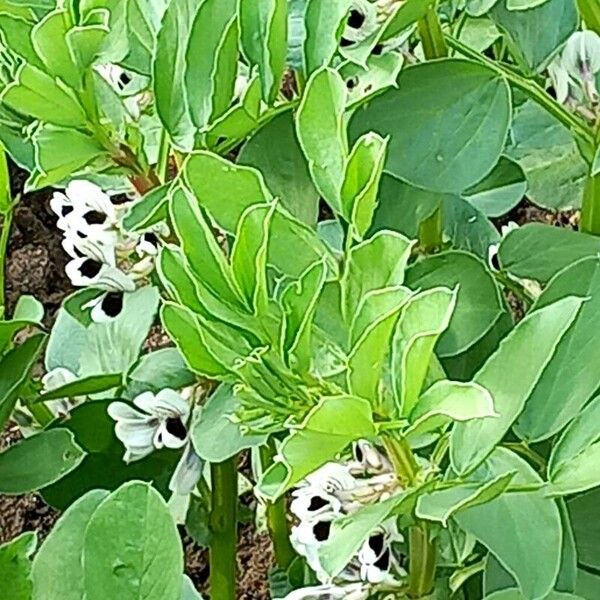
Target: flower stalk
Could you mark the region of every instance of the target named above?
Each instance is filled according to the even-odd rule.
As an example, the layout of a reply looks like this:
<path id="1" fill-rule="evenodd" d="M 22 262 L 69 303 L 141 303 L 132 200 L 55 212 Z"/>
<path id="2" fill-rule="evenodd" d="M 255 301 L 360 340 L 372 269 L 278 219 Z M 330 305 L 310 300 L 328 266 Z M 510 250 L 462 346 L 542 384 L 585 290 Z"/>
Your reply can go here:
<path id="1" fill-rule="evenodd" d="M 580 231 L 596 235 L 600 235 L 600 174 L 593 175 L 589 174 L 585 182 L 580 223 Z"/>
<path id="2" fill-rule="evenodd" d="M 236 559 L 237 537 L 237 501 L 238 496 L 237 477 L 237 455 L 223 462 L 211 464 L 211 486 L 212 490 L 210 524 L 211 533 L 210 556 L 210 583 L 211 597 L 221 600 L 236 600 Z"/>

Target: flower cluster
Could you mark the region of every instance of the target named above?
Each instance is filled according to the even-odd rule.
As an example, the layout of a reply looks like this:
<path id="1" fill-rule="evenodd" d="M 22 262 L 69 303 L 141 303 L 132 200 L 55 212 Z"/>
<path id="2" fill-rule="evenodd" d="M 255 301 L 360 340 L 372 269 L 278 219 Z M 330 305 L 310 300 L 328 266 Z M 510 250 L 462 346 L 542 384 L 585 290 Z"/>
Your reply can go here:
<path id="1" fill-rule="evenodd" d="M 357 510 L 366 505 L 376 503 L 402 491 L 400 484 L 387 457 L 368 441 L 362 440 L 354 444 L 353 459 L 343 463 L 328 463 L 307 477 L 302 486 L 294 491 L 291 512 L 298 518 L 298 524 L 292 528 L 291 540 L 298 553 L 302 555 L 324 585 L 317 588 L 305 588 L 305 595 L 301 595 L 302 590 L 296 590 L 287 600 L 306 598 L 366 598 L 374 586 L 399 586 L 406 573 L 402 566 L 397 546 L 404 541 L 402 534 L 398 531 L 396 518 L 392 517 L 371 533 L 357 554 L 338 577 L 332 583 L 321 564 L 319 549 L 329 539 L 334 521 Z"/>
<path id="2" fill-rule="evenodd" d="M 125 447 L 124 461 L 128 463 L 143 459 L 153 452 L 164 448 L 175 449 L 185 449 L 171 479 L 170 490 L 182 495 L 191 493 L 200 478 L 202 467 L 202 462 L 193 449 L 189 434 L 190 404 L 184 396 L 192 396 L 193 388 L 187 388 L 180 394 L 171 389 L 164 389 L 155 394 L 149 391 L 141 394 L 133 400 L 133 406 L 121 401 L 112 402 L 108 408 L 108 415 L 116 421 L 115 434 Z"/>
<path id="3" fill-rule="evenodd" d="M 74 180 L 67 185 L 65 192 L 55 192 L 50 204 L 58 219 L 57 227 L 63 232 L 63 247 L 71 259 L 66 266 L 66 273 L 74 286 L 96 288 L 100 293 L 83 307 L 91 309 L 92 321 L 101 322 L 115 318 L 122 311 L 124 294 L 131 292 L 148 277 L 154 267 L 154 257 L 157 253 L 161 234 L 167 233 L 160 228 L 133 236 L 123 231 L 120 222 L 128 203 L 116 206 L 112 203 L 111 198 L 96 185 L 88 181 Z"/>
<path id="4" fill-rule="evenodd" d="M 597 117 L 599 97 L 598 88 L 598 76 L 600 72 L 600 36 L 592 30 L 575 32 L 567 42 L 562 52 L 552 62 L 547 69 L 558 101 L 590 120 L 594 121 Z"/>

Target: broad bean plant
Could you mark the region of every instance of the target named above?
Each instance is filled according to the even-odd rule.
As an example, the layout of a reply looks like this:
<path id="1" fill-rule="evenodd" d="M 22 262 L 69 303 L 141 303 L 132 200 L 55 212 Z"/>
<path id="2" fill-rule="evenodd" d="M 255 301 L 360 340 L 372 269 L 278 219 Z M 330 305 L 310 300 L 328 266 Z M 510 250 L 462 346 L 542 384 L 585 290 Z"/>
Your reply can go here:
<path id="1" fill-rule="evenodd" d="M 275 562 L 268 578 L 273 599 L 598 600 L 600 587 L 600 404 L 599 398 L 600 222 L 600 2 L 587 0 L 1 0 L 0 10 L 0 206 L 0 425 L 17 424 L 21 439 L 0 453 L 0 494 L 38 493 L 62 515 L 43 543 L 30 531 L 0 547 L 0 597 L 10 600 L 189 600 L 202 597 L 184 571 L 183 531 L 210 551 L 209 595 L 214 600 L 235 599 L 237 523 L 248 518 L 271 537 Z M 5 307 L 4 265 L 15 207 L 22 195 L 11 196 L 8 158 L 29 174 L 23 193 L 48 188 L 74 292 L 64 300 L 49 331 L 43 305 L 28 295 Z M 522 202 L 567 215 L 577 229 L 532 223 L 520 227 L 505 217 Z M 238 497 L 251 491 L 256 500 L 251 516 Z"/>

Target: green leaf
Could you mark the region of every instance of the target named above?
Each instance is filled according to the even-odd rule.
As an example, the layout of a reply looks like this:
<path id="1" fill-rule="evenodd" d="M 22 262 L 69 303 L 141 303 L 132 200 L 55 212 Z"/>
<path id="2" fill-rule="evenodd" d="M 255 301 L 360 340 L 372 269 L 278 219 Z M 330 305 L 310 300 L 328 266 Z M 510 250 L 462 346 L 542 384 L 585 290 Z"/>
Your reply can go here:
<path id="1" fill-rule="evenodd" d="M 195 415 L 191 430 L 191 438 L 195 449 L 200 458 L 212 463 L 224 461 L 236 455 L 244 449 L 264 445 L 268 436 L 244 433 L 241 424 L 235 420 L 235 414 L 240 408 L 240 402 L 230 385 L 221 384 L 198 411 Z"/>
<path id="2" fill-rule="evenodd" d="M 438 340 L 448 326 L 457 302 L 457 292 L 444 288 L 434 288 L 418 294 L 409 299 L 394 334 L 392 350 L 392 379 L 395 385 L 395 398 L 399 412 L 406 416 L 410 415 L 417 403 L 423 387 L 430 364 L 434 356 L 433 352 Z"/>
<path id="3" fill-rule="evenodd" d="M 304 61 L 305 75 L 308 76 L 321 67 L 329 66 L 338 49 L 341 36 L 350 4 L 349 0 L 306 0 L 305 18 L 306 36 L 304 42 Z"/>
<path id="4" fill-rule="evenodd" d="M 505 492 L 517 472 L 508 472 L 480 485 L 467 483 L 455 485 L 446 489 L 434 490 L 421 495 L 418 499 L 415 511 L 416 516 L 420 518 L 441 523 L 443 527 L 447 527 L 449 519 L 460 511 L 490 502 Z"/>
<path id="5" fill-rule="evenodd" d="M 541 491 L 506 493 L 492 501 L 459 512 L 454 517 L 462 529 L 472 534 L 491 552 L 516 580 L 526 599 L 531 600 L 544 597 L 553 587 L 560 567 L 562 531 L 560 513 L 554 501 L 544 497 Z M 484 484 L 502 475 L 516 472 L 512 485 L 542 485 L 542 480 L 525 461 L 507 449 L 497 448 L 489 458 L 473 475 L 470 479 Z"/>
<path id="6" fill-rule="evenodd" d="M 61 78 L 70 88 L 80 89 L 82 84 L 82 75 L 67 42 L 67 33 L 70 28 L 69 22 L 70 17 L 66 9 L 58 9 L 49 13 L 33 27 L 31 34 L 32 45 L 45 67 L 46 73 L 56 78 Z"/>
<path id="7" fill-rule="evenodd" d="M 600 34 L 600 2 L 597 0 L 577 0 L 577 5 L 579 12 L 586 24 L 588 28 Z"/>
<path id="8" fill-rule="evenodd" d="M 347 221 L 351 223 L 360 240 L 364 238 L 371 225 L 377 204 L 379 187 L 386 155 L 388 141 L 375 134 L 367 133 L 357 141 L 348 159 L 341 192 L 342 211 Z"/>
<path id="9" fill-rule="evenodd" d="M 600 260 L 596 256 L 582 260 L 557 275 L 550 283 L 534 307 L 536 311 L 568 295 L 576 295 L 586 299 L 571 327 L 557 346 L 552 358 L 528 399 L 525 408 L 518 421 L 515 429 L 520 438 L 535 441 L 546 439 L 561 430 L 595 394 L 600 384 L 600 378 L 594 369 L 583 368 L 581 361 L 582 351 L 589 360 L 593 361 L 596 355 L 600 356 L 599 339 L 595 325 L 600 303 Z"/>
<path id="10" fill-rule="evenodd" d="M 180 452 L 169 450 L 155 450 L 150 456 L 127 465 L 123 460 L 124 447 L 115 434 L 115 422 L 107 413 L 109 401 L 102 400 L 88 401 L 72 409 L 68 420 L 54 422 L 49 430 L 60 429 L 67 429 L 74 434 L 76 444 L 87 454 L 77 468 L 55 483 L 43 489 L 41 493 L 47 503 L 60 510 L 64 510 L 79 498 L 91 490 L 102 489 L 111 491 L 128 481 L 135 479 L 150 482 L 163 494 L 168 494 L 169 481 L 180 458 Z"/>
<path id="11" fill-rule="evenodd" d="M 488 217 L 499 217 L 507 213 L 521 201 L 527 189 L 527 184 L 524 173 L 519 165 L 512 160 L 502 156 L 494 169 L 479 183 L 462 193 L 462 197 Z"/>
<path id="12" fill-rule="evenodd" d="M 91 600 L 104 600 L 108 597 L 130 600 L 143 598 L 147 600 L 180 600 L 182 591 L 183 553 L 178 532 L 167 505 L 157 492 L 147 485 L 139 482 L 132 482 L 121 487 L 102 502 L 93 514 L 85 531 L 85 537 L 83 558 L 86 599 Z"/>
<path id="13" fill-rule="evenodd" d="M 466 351 L 485 335 L 506 312 L 505 306 L 500 291 L 486 265 L 482 260 L 465 252 L 451 251 L 428 257 L 416 263 L 406 271 L 406 285 L 413 289 L 425 290 L 442 286 L 452 289 L 458 288 L 456 306 L 448 327 L 441 337 L 437 346 L 437 355 L 444 358 L 457 355 Z"/>
<path id="14" fill-rule="evenodd" d="M 200 151 L 190 155 L 185 164 L 184 175 L 188 184 L 198 201 L 211 215 L 217 224 L 228 232 L 234 234 L 239 220 L 246 209 L 253 204 L 259 204 L 270 200 L 272 196 L 265 184 L 262 174 L 256 169 L 234 164 L 229 161 L 209 152 Z"/>
<path id="15" fill-rule="evenodd" d="M 248 208 L 242 216 L 239 222 L 235 240 L 231 252 L 231 266 L 234 277 L 248 306 L 252 309 L 256 316 L 264 316 L 268 310 L 269 297 L 267 286 L 267 254 L 271 222 L 276 205 L 254 205 Z"/>
<path id="16" fill-rule="evenodd" d="M 505 589 L 486 596 L 484 600 L 528 600 L 518 589 Z M 584 597 L 566 593 L 552 591 L 545 596 L 543 600 L 584 600 Z"/>
<path id="17" fill-rule="evenodd" d="M 106 151 L 94 137 L 71 128 L 58 127 L 51 124 L 44 124 L 34 133 L 36 168 L 32 173 L 27 183 L 27 190 L 35 190 L 59 183 L 82 169 L 95 160 L 102 157 L 108 158 Z M 66 147 L 69 151 L 65 152 Z"/>
<path id="18" fill-rule="evenodd" d="M 397 302 L 388 307 L 387 311 L 376 315 L 376 319 L 367 325 L 351 350 L 348 359 L 348 368 L 346 376 L 348 388 L 352 394 L 370 400 L 374 403 L 378 400 L 378 396 L 385 360 L 389 353 L 391 340 L 406 299 L 406 293 L 400 292 Z M 379 290 L 375 290 L 366 295 L 363 302 L 368 302 L 369 296 L 373 294 L 377 294 Z"/>
<path id="19" fill-rule="evenodd" d="M 526 10 L 509 10 L 507 4 L 508 0 L 500 0 L 495 5 L 488 14 L 500 28 L 506 31 L 513 44 L 519 58 L 531 73 L 540 72 L 559 48 L 577 28 L 578 22 L 578 15 L 574 0 L 547 0 L 539 6 Z M 552 24 L 548 27 L 539 28 L 538 24 L 542 22 Z"/>
<path id="20" fill-rule="evenodd" d="M 264 472 L 259 485 L 260 493 L 273 500 L 278 497 L 343 450 L 353 441 L 360 438 L 368 438 L 375 435 L 375 426 L 373 422 L 370 403 L 360 398 L 342 395 L 322 398 L 318 404 L 309 412 L 302 424 L 285 439 L 280 448 L 281 462 L 277 462 Z"/>
<path id="21" fill-rule="evenodd" d="M 85 452 L 76 444 L 73 434 L 65 429 L 54 429 L 36 434 L 17 443 L 0 454 L 0 492 L 4 494 L 17 495 L 37 490 L 55 482 L 76 468 L 84 458 Z"/>
<path id="22" fill-rule="evenodd" d="M 132 232 L 144 230 L 159 222 L 166 220 L 168 215 L 168 198 L 171 186 L 168 184 L 153 189 L 140 198 L 130 203 L 122 220 L 122 224 L 125 229 Z"/>
<path id="23" fill-rule="evenodd" d="M 73 91 L 65 85 L 32 65 L 26 64 L 18 71 L 16 80 L 4 89 L 1 96 L 2 102 L 15 111 L 40 121 L 66 127 L 84 127 L 87 123 L 87 118 Z"/>
<path id="24" fill-rule="evenodd" d="M 42 394 L 38 398 L 37 402 L 44 402 L 56 399 L 69 398 L 73 398 L 79 396 L 87 396 L 115 389 L 121 386 L 122 382 L 122 375 L 119 373 L 112 374 L 94 375 L 82 378 Z"/>
<path id="25" fill-rule="evenodd" d="M 600 457 L 600 433 L 597 427 L 598 419 L 600 415 L 600 398 L 596 398 L 587 405 L 572 421 L 553 448 L 548 467 L 549 478 L 551 483 L 549 493 L 553 495 L 564 495 L 584 491 L 600 485 L 600 475 L 597 468 L 598 461 Z"/>
<path id="26" fill-rule="evenodd" d="M 381 231 L 371 238 L 353 247 L 350 251 L 342 279 L 342 314 L 347 322 L 351 322 L 367 294 L 373 290 L 400 285 L 404 284 L 405 270 L 414 243 L 398 233 L 387 231 Z M 378 268 L 373 267 L 378 264 Z"/>
<path id="27" fill-rule="evenodd" d="M 571 132 L 559 121 L 533 101 L 527 101 L 516 109 L 509 143 L 505 152 L 508 157 L 516 161 L 524 171 L 528 183 L 527 197 L 537 205 L 553 210 L 567 210 L 579 208 L 581 204 L 585 179 L 589 168 L 583 159 Z"/>
<path id="28" fill-rule="evenodd" d="M 352 514 L 334 520 L 328 540 L 320 546 L 318 550 L 320 563 L 327 574 L 335 578 L 358 552 L 369 535 L 393 514 L 406 513 L 410 512 L 409 506 L 413 503 L 416 491 L 411 492 L 405 492 L 377 503 L 364 506 Z"/>
<path id="29" fill-rule="evenodd" d="M 292 215 L 309 225 L 313 226 L 317 223 L 319 195 L 310 177 L 307 163 L 297 140 L 291 112 L 286 112 L 272 120 L 258 131 L 243 147 L 237 159 L 239 163 L 253 167 L 261 173 L 268 187 Z M 265 199 L 271 195 L 265 190 Z M 227 203 L 231 204 L 232 199 Z"/>
<path id="30" fill-rule="evenodd" d="M 308 81 L 296 118 L 296 125 L 299 142 L 306 157 L 313 180 L 318 191 L 334 211 L 342 213 L 341 192 L 348 152 L 348 144 L 345 126 L 344 113 L 346 106 L 346 85 L 336 70 L 325 68 L 313 73 Z"/>
<path id="31" fill-rule="evenodd" d="M 185 86 L 192 121 L 199 130 L 204 130 L 213 120 L 226 112 L 233 99 L 238 63 L 237 41 L 238 37 L 237 0 L 203 0 L 199 5 L 189 36 L 186 54 Z"/>
<path id="32" fill-rule="evenodd" d="M 151 286 L 146 286 L 125 295 L 121 313 L 109 322 L 103 323 L 92 323 L 87 329 L 87 335 L 86 339 L 87 347 L 80 357 L 80 367 L 79 376 L 84 377 L 90 375 L 109 374 L 125 372 L 137 361 L 143 344 L 147 337 L 155 319 L 158 308 L 159 297 L 158 288 Z"/>
<path id="33" fill-rule="evenodd" d="M 31 556 L 35 550 L 37 543 L 37 535 L 33 532 L 27 532 L 20 535 L 8 543 L 0 545 L 0 577 L 3 582 L 3 593 L 6 598 L 12 600 L 31 600 L 32 596 L 31 567 Z"/>
<path id="34" fill-rule="evenodd" d="M 85 325 L 69 312 L 67 303 L 62 305 L 57 314 L 55 322 L 50 333 L 45 355 L 44 364 L 48 372 L 59 367 L 66 368 L 73 373 L 79 373 L 80 360 L 87 343 L 87 330 Z"/>
<path id="35" fill-rule="evenodd" d="M 25 59 L 25 61 L 39 68 L 43 68 L 43 64 L 37 54 L 33 46 L 31 39 L 31 33 L 34 23 L 27 19 L 25 15 L 16 15 L 3 12 L 0 16 L 0 29 L 4 35 L 8 48 Z M 7 10 L 7 6 L 2 6 L 3 10 Z"/>
<path id="36" fill-rule="evenodd" d="M 434 6 L 434 0 L 409 0 L 397 7 L 392 17 L 388 21 L 378 42 L 385 42 L 397 36 L 419 20 L 424 17 L 430 7 Z"/>
<path id="37" fill-rule="evenodd" d="M 175 348 L 168 347 L 156 350 L 142 356 L 126 377 L 128 381 L 125 395 L 131 399 L 148 390 L 156 393 L 165 388 L 176 389 L 181 389 L 194 384 L 197 377 L 189 370 L 181 353 Z"/>
<path id="38" fill-rule="evenodd" d="M 234 281 L 233 275 L 222 250 L 219 245 L 207 220 L 202 213 L 197 200 L 185 190 L 179 189 L 169 198 L 169 211 L 174 228 L 180 241 L 182 250 L 191 269 L 210 289 L 213 293 L 226 302 L 234 305 L 242 303 L 242 299 Z"/>
<path id="39" fill-rule="evenodd" d="M 181 352 L 191 370 L 207 377 L 222 377 L 229 373 L 228 367 L 212 352 L 206 339 L 206 335 L 195 314 L 183 307 L 170 303 L 164 303 L 161 309 L 161 321 L 166 330 Z"/>
<path id="40" fill-rule="evenodd" d="M 597 571 L 600 566 L 600 545 L 598 541 L 600 537 L 600 521 L 598 517 L 600 506 L 600 489 L 595 489 L 576 496 L 568 500 L 568 509 L 573 528 L 577 550 L 577 558 L 580 565 L 584 567 L 590 567 Z"/>
<path id="41" fill-rule="evenodd" d="M 44 316 L 44 307 L 42 303 L 34 297 L 30 295 L 22 295 L 19 298 L 13 312 L 13 318 L 14 320 L 27 322 L 33 324 L 41 324 Z"/>
<path id="42" fill-rule="evenodd" d="M 240 0 L 239 10 L 241 42 L 243 50 L 251 65 L 257 65 L 261 80 L 263 100 L 271 105 L 276 98 L 279 91 L 284 70 L 287 48 L 288 5 L 287 0 Z"/>
<path id="43" fill-rule="evenodd" d="M 488 390 L 494 399 L 494 407 L 499 417 L 456 424 L 451 436 L 450 453 L 453 469 L 462 476 L 479 465 L 502 439 L 522 411 L 526 401 L 542 376 L 556 349 L 574 321 L 582 305 L 582 299 L 567 297 L 544 308 L 529 314 L 504 338 L 499 347 L 474 377 L 474 381 Z M 530 343 L 535 338 L 535 344 Z"/>
<path id="44" fill-rule="evenodd" d="M 183 575 L 183 590 L 181 600 L 203 600 L 203 596 L 196 590 L 193 583 L 187 575 Z"/>
<path id="45" fill-rule="evenodd" d="M 523 226 L 509 233 L 503 240 L 499 250 L 499 259 L 503 269 L 515 277 L 533 279 L 542 283 L 546 283 L 560 271 L 586 257 L 592 257 L 600 253 L 600 242 L 596 236 L 538 223 L 528 223 Z"/>
<path id="46" fill-rule="evenodd" d="M 92 490 L 76 501 L 59 519 L 42 545 L 34 560 L 32 573 L 33 585 L 33 595 L 32 600 L 82 600 L 85 596 L 83 563 L 84 533 L 86 527 L 96 509 L 109 493 L 103 490 Z"/>
<path id="47" fill-rule="evenodd" d="M 0 427 L 3 428 L 11 415 L 20 393 L 21 387 L 26 381 L 31 371 L 35 365 L 41 352 L 42 346 L 46 338 L 45 334 L 40 333 L 32 336 L 20 345 L 7 352 L 0 360 L 0 372 L 4 373 L 0 380 Z"/>
<path id="48" fill-rule="evenodd" d="M 200 6 L 198 0 L 172 0 L 165 11 L 157 39 L 156 50 L 152 67 L 155 100 L 157 113 L 164 127 L 170 135 L 173 145 L 187 153 L 193 148 L 195 130 L 190 114 L 184 78 L 187 67 L 187 45 L 196 14 Z"/>
<path id="49" fill-rule="evenodd" d="M 374 131 L 383 137 L 390 136 L 387 160 L 384 171 L 411 184 L 434 191 L 459 193 L 478 182 L 489 173 L 498 161 L 506 139 L 510 117 L 509 91 L 506 82 L 494 72 L 478 64 L 456 59 L 446 59 L 408 67 L 402 71 L 398 80 L 398 88 L 384 92 L 355 113 L 350 124 L 351 137 L 355 138 L 368 131 Z M 454 127 L 457 122 L 461 124 L 460 128 Z"/>
<path id="50" fill-rule="evenodd" d="M 486 389 L 475 383 L 454 382 L 447 380 L 440 380 L 435 383 L 422 394 L 410 415 L 411 427 L 405 432 L 406 436 L 423 434 L 438 428 L 452 421 L 462 422 L 489 417 L 495 417 L 493 398 Z"/>
<path id="51" fill-rule="evenodd" d="M 296 282 L 292 282 L 283 292 L 280 302 L 283 314 L 283 319 L 281 327 L 281 352 L 288 365 L 300 365 L 300 369 L 308 371 L 310 367 L 310 358 L 312 325 L 316 310 L 317 304 L 325 282 L 326 269 L 324 263 L 320 262 L 312 265 L 306 270 Z"/>

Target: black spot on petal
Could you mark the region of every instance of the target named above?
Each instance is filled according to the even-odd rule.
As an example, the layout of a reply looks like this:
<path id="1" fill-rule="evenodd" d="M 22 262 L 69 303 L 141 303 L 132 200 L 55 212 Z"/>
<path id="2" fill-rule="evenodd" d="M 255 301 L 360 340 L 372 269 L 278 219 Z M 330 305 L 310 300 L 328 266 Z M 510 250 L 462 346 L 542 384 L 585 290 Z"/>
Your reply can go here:
<path id="1" fill-rule="evenodd" d="M 125 72 L 122 72 L 119 77 L 118 84 L 119 87 L 122 91 L 132 80 L 131 76 Z"/>
<path id="2" fill-rule="evenodd" d="M 374 562 L 374 566 L 378 568 L 383 571 L 389 569 L 390 563 L 390 552 L 389 548 L 386 548 L 379 558 Z"/>
<path id="3" fill-rule="evenodd" d="M 320 542 L 326 541 L 329 537 L 331 529 L 331 521 L 318 521 L 313 527 L 313 532 L 316 540 Z"/>
<path id="4" fill-rule="evenodd" d="M 143 234 L 143 240 L 151 244 L 156 247 L 157 247 L 159 243 L 159 239 L 157 235 L 151 232 L 147 232 Z"/>
<path id="5" fill-rule="evenodd" d="M 79 268 L 81 275 L 88 278 L 93 278 L 98 275 L 102 267 L 102 263 L 89 258 L 83 262 Z"/>
<path id="6" fill-rule="evenodd" d="M 103 212 L 92 210 L 87 212 L 83 215 L 83 219 L 85 220 L 88 225 L 99 224 L 105 224 L 107 216 Z"/>
<path id="7" fill-rule="evenodd" d="M 187 436 L 187 431 L 185 426 L 182 422 L 180 418 L 176 417 L 176 418 L 171 417 L 166 420 L 166 430 L 172 435 L 177 438 L 181 440 L 185 440 Z"/>
<path id="8" fill-rule="evenodd" d="M 373 47 L 372 54 L 372 55 L 376 56 L 380 56 L 383 52 L 384 47 L 383 44 L 377 44 Z"/>
<path id="9" fill-rule="evenodd" d="M 371 549 L 372 549 L 376 556 L 380 555 L 383 549 L 384 545 L 384 535 L 381 533 L 370 536 L 368 543 Z"/>
<path id="10" fill-rule="evenodd" d="M 105 314 L 110 317 L 115 317 L 119 315 L 122 310 L 123 306 L 123 292 L 111 292 L 106 294 L 101 304 L 102 309 Z"/>
<path id="11" fill-rule="evenodd" d="M 84 239 L 88 236 L 84 233 L 80 231 L 78 231 L 76 232 L 79 238 Z"/>
<path id="12" fill-rule="evenodd" d="M 350 77 L 350 78 L 346 80 L 346 86 L 348 90 L 351 90 L 355 88 L 358 84 L 358 77 Z"/>
<path id="13" fill-rule="evenodd" d="M 65 217 L 69 214 L 74 210 L 72 206 L 70 205 L 64 205 L 61 210 L 61 213 L 62 217 Z"/>
<path id="14" fill-rule="evenodd" d="M 492 253 L 490 257 L 490 263 L 493 269 L 497 271 L 501 271 L 501 266 L 499 260 L 498 252 L 497 251 L 493 253 Z"/>
<path id="15" fill-rule="evenodd" d="M 308 508 L 309 511 L 316 511 L 328 505 L 329 503 L 327 500 L 319 496 L 313 496 L 310 501 Z"/>
<path id="16" fill-rule="evenodd" d="M 354 9 L 350 11 L 347 23 L 348 23 L 348 26 L 354 29 L 360 29 L 363 25 L 365 21 L 365 16 L 360 10 Z"/>
<path id="17" fill-rule="evenodd" d="M 364 455 L 361 448 L 359 444 L 355 444 L 354 447 L 354 451 L 355 459 L 359 462 L 363 462 L 364 458 Z"/>
<path id="18" fill-rule="evenodd" d="M 340 42 L 340 46 L 342 47 L 346 47 L 351 46 L 355 43 L 345 38 L 341 38 Z"/>

